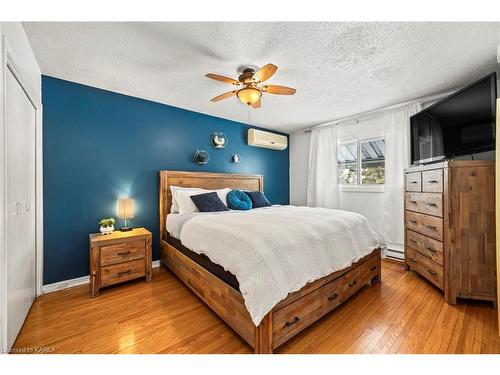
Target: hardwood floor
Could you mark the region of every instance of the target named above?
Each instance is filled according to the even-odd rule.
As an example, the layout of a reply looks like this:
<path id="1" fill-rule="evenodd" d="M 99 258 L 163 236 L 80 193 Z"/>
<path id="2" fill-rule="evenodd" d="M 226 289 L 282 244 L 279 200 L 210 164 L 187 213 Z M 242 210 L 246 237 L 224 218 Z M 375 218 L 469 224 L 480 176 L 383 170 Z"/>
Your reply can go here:
<path id="1" fill-rule="evenodd" d="M 56 353 L 251 353 L 252 349 L 174 276 L 163 268 L 154 269 L 153 283 L 137 281 L 103 290 L 98 298 L 90 298 L 88 285 L 44 295 L 35 301 L 13 349 L 22 352 L 25 348 L 46 347 Z M 403 264 L 382 261 L 382 283 L 372 287 L 366 286 L 343 305 L 279 348 L 276 353 L 500 353 L 500 338 L 498 334 L 495 311 L 489 303 L 463 302 L 451 307 L 445 303 L 439 290 L 413 272 L 405 271 Z"/>

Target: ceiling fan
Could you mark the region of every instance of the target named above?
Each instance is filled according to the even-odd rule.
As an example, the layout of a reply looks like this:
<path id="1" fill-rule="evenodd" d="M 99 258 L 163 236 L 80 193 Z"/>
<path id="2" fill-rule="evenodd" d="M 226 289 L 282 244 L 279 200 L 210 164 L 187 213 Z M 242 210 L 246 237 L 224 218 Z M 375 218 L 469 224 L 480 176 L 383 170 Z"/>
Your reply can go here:
<path id="1" fill-rule="evenodd" d="M 237 89 L 217 96 L 211 99 L 212 102 L 216 102 L 236 95 L 242 102 L 256 109 L 261 107 L 261 97 L 263 93 L 282 95 L 295 95 L 296 89 L 284 86 L 272 85 L 262 85 L 262 83 L 274 75 L 278 68 L 278 67 L 270 63 L 262 67 L 256 71 L 251 68 L 245 68 L 240 76 L 236 79 L 234 79 L 211 73 L 206 75 L 206 77 L 219 81 L 231 84 L 239 88 Z"/>

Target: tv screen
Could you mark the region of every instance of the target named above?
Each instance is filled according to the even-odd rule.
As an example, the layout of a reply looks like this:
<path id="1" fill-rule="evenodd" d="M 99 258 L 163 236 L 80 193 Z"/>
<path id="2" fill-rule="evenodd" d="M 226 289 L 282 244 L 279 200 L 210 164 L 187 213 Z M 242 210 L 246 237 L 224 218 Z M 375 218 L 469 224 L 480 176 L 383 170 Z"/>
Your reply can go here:
<path id="1" fill-rule="evenodd" d="M 411 130 L 411 146 L 412 164 L 417 164 L 448 159 L 458 156 L 493 150 L 495 145 L 496 74 L 493 73 L 418 113 L 410 118 Z"/>

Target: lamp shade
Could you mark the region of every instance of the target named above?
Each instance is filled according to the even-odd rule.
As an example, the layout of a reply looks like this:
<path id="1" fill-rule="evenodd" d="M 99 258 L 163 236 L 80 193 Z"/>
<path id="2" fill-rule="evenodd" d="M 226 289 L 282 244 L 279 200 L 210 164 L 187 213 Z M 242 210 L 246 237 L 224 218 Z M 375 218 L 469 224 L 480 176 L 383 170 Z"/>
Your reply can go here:
<path id="1" fill-rule="evenodd" d="M 262 94 L 263 93 L 259 90 L 251 87 L 246 87 L 248 88 L 241 89 L 237 91 L 237 95 L 240 100 L 245 104 L 250 105 L 256 103 L 260 98 Z"/>
<path id="2" fill-rule="evenodd" d="M 129 198 L 120 198 L 122 199 L 118 199 L 118 217 L 122 219 L 130 219 L 134 217 L 134 200 Z"/>

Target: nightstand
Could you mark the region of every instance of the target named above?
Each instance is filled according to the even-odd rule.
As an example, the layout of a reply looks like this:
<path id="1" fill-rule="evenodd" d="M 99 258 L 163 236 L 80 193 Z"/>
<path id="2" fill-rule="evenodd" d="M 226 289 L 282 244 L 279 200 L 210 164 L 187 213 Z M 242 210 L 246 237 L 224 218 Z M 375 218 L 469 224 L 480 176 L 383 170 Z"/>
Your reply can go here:
<path id="1" fill-rule="evenodd" d="M 127 232 L 115 231 L 108 235 L 97 233 L 89 235 L 90 249 L 90 280 L 92 297 L 98 296 L 101 288 L 138 278 L 145 277 L 146 282 L 152 281 L 152 234 L 144 228 L 137 228 Z"/>

